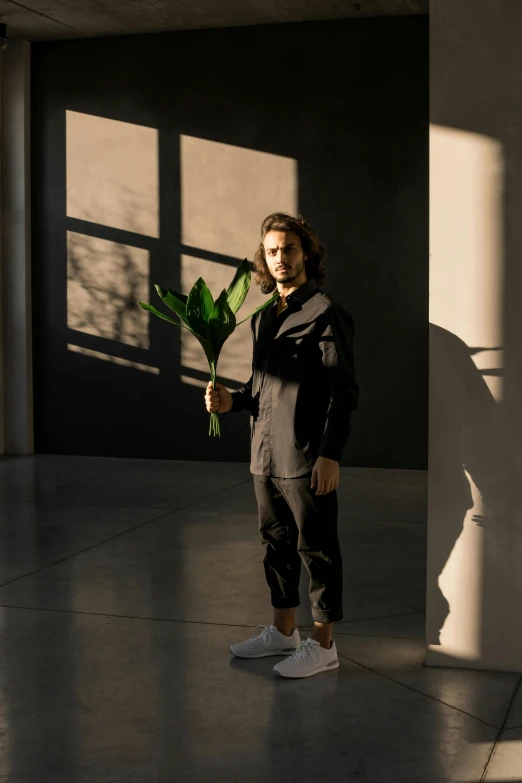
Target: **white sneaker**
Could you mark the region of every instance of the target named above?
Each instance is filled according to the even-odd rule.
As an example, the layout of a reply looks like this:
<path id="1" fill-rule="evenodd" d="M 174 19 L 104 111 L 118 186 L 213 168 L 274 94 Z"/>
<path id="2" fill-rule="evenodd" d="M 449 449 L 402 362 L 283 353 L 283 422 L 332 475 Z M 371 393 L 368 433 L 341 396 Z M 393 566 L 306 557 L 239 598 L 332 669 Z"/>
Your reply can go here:
<path id="1" fill-rule="evenodd" d="M 290 655 L 295 652 L 300 642 L 300 636 L 297 627 L 289 637 L 284 635 L 273 625 L 269 626 L 257 626 L 254 630 L 253 635 L 248 639 L 242 642 L 232 644 L 229 649 L 236 657 L 247 658 L 258 658 L 279 655 Z M 263 629 L 257 634 L 258 629 Z"/>
<path id="2" fill-rule="evenodd" d="M 274 666 L 274 672 L 281 676 L 289 678 L 300 678 L 312 676 L 321 672 L 333 670 L 339 667 L 339 664 L 335 642 L 333 642 L 330 649 L 323 648 L 318 641 L 308 638 L 302 642 L 292 656 Z"/>

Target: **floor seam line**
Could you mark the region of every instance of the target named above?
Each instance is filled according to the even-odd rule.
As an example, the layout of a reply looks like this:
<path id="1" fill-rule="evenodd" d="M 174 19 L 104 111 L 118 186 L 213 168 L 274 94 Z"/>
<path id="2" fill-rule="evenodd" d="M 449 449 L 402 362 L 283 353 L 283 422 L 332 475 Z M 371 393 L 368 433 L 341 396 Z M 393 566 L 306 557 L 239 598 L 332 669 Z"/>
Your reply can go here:
<path id="1" fill-rule="evenodd" d="M 206 625 L 221 627 L 253 628 L 253 624 L 229 623 L 178 619 L 174 618 L 151 617 L 132 615 L 123 615 L 106 612 L 90 612 L 79 610 L 48 607 L 40 607 L 5 604 L 0 603 L 0 608 L 21 610 L 50 612 L 68 614 L 75 614 L 85 616 L 102 617 L 111 618 L 136 620 L 154 622 L 165 622 L 181 624 Z"/>
<path id="2" fill-rule="evenodd" d="M 394 614 L 388 614 L 384 615 L 374 616 L 359 618 L 355 618 L 351 620 L 343 621 L 337 625 L 342 625 L 350 623 L 370 621 L 373 620 L 384 619 L 397 617 L 410 616 L 418 614 L 425 614 L 425 608 L 420 610 L 415 610 L 411 612 L 406 612 Z"/>
<path id="3" fill-rule="evenodd" d="M 231 486 L 187 504 L 173 511 L 169 510 L 150 520 L 141 523 L 135 526 L 83 549 L 51 563 L 45 565 L 26 574 L 19 576 L 0 584 L 0 590 L 5 587 L 36 574 L 94 549 L 97 547 L 122 537 L 127 534 L 135 531 L 148 525 L 158 521 L 167 516 L 174 514 L 200 502 L 210 499 L 221 493 L 229 490 L 248 482 L 251 479 L 247 479 Z"/>
<path id="4" fill-rule="evenodd" d="M 50 500 L 46 498 L 36 499 L 29 499 L 9 498 L 3 501 L 6 505 L 10 503 L 23 503 L 35 505 L 52 505 L 73 506 L 76 508 L 91 508 L 95 507 L 104 508 L 117 508 L 137 510 L 168 511 L 172 511 L 172 508 L 168 508 L 164 506 L 154 508 L 144 505 L 129 505 L 121 504 L 99 503 L 81 503 L 56 500 Z"/>
<path id="5" fill-rule="evenodd" d="M 139 528 L 168 516 L 172 512 L 168 511 L 152 519 L 121 532 L 120 533 L 96 543 L 77 552 L 71 554 L 45 565 L 26 574 L 19 576 L 0 584 L 0 589 L 16 582 L 34 575 L 54 566 L 64 562 L 89 551 L 97 547 L 121 537 L 127 533 L 133 532 Z"/>
<path id="6" fill-rule="evenodd" d="M 422 691 L 420 691 L 413 687 L 391 677 L 367 665 L 361 663 L 342 652 L 338 651 L 338 655 L 377 675 L 424 697 L 443 705 L 482 723 L 482 724 L 494 729 L 498 728 L 493 724 L 489 723 L 486 721 L 459 708 Z"/>
<path id="7" fill-rule="evenodd" d="M 372 638 L 391 639 L 406 641 L 413 641 L 421 643 L 425 643 L 423 639 L 418 637 L 414 637 L 394 636 L 386 634 L 378 634 L 350 633 L 336 632 L 336 634 L 341 636 L 346 635 L 356 637 Z"/>
<path id="8" fill-rule="evenodd" d="M 35 611 L 57 611 L 99 616 L 110 616 L 133 619 L 156 620 L 202 624 L 222 625 L 242 627 L 251 627 L 247 624 L 227 623 L 213 623 L 208 621 L 186 620 L 181 620 L 173 618 L 160 618 L 132 615 L 121 615 L 108 612 L 90 612 L 71 609 L 65 609 L 49 607 L 39 607 L 4 604 L 0 602 L 0 608 L 6 608 L 27 609 Z M 403 637 L 391 636 L 384 634 L 345 633 L 341 630 L 334 633 L 341 635 L 363 636 L 373 638 L 385 638 L 402 639 L 414 641 L 423 641 L 416 637 Z M 391 617 L 404 616 L 403 615 L 387 615 L 376 617 L 365 618 L 366 621 L 377 619 L 385 619 Z M 312 624 L 306 624 L 301 626 L 305 631 L 313 630 Z M 406 613 L 411 614 L 424 613 L 422 609 L 420 612 Z M 357 619 L 352 622 L 358 622 Z M 21 579 L 25 577 L 17 577 Z"/>
<path id="9" fill-rule="evenodd" d="M 522 684 L 522 675 L 519 676 L 515 686 L 502 723 L 497 733 L 487 760 L 481 777 L 479 783 L 485 783 L 489 768 L 497 747 L 500 741 L 502 735 L 505 730 L 506 724 L 511 710 Z"/>
<path id="10" fill-rule="evenodd" d="M 186 620 L 174 618 L 168 618 L 150 617 L 135 615 L 124 615 L 107 612 L 93 612 L 71 609 L 67 609 L 52 607 L 41 607 L 17 605 L 0 603 L 0 608 L 34 611 L 36 612 L 41 611 L 61 613 L 100 617 L 111 617 L 121 619 L 125 619 L 140 620 L 154 622 L 167 622 L 183 624 L 205 625 L 216 626 L 246 628 L 251 628 L 253 624 L 235 623 L 228 623 L 197 620 Z M 377 634 L 343 634 L 357 637 L 381 639 L 382 638 L 421 642 L 423 640 L 413 637 L 399 637 Z M 302 626 L 303 630 L 307 632 L 313 630 L 312 626 Z"/>
<path id="11" fill-rule="evenodd" d="M 389 519 L 385 519 L 363 518 L 356 516 L 339 516 L 338 519 L 340 521 L 346 521 L 366 523 L 373 523 L 402 524 L 423 525 L 427 525 L 427 520 L 411 520 Z"/>

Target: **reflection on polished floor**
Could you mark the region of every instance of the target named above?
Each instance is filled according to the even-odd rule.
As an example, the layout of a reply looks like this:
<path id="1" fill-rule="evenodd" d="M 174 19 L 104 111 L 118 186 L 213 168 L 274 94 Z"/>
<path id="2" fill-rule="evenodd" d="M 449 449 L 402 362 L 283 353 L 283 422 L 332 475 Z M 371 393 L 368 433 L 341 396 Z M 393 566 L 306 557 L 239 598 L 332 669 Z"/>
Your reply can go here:
<path id="1" fill-rule="evenodd" d="M 416 471 L 342 468 L 339 498 L 345 573 L 345 619 L 335 628 L 341 668 L 306 680 L 281 680 L 272 675 L 275 659 L 231 660 L 229 644 L 248 635 L 256 624 L 269 624 L 271 615 L 264 579 L 252 482 L 246 464 L 35 456 L 0 460 L 0 783 L 172 783 L 243 782 L 421 783 L 522 781 L 522 698 L 518 675 L 423 668 L 426 474 Z M 304 577 L 299 619 L 302 636 L 311 623 Z"/>

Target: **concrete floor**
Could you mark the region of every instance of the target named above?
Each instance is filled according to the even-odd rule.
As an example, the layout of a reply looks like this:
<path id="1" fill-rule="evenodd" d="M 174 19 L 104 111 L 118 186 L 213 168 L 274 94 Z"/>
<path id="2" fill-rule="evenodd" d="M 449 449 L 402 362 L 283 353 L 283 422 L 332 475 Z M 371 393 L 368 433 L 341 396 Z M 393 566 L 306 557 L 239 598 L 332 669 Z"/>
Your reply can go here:
<path id="1" fill-rule="evenodd" d="M 518 675 L 423 668 L 426 474 L 414 471 L 342 469 L 339 497 L 345 572 L 345 620 L 335 628 L 342 664 L 337 671 L 297 682 L 274 678 L 272 668 L 277 659 L 246 661 L 230 658 L 229 644 L 250 634 L 253 626 L 272 621 L 257 534 L 256 506 L 248 465 L 41 456 L 2 459 L 0 466 L 0 783 L 247 783 L 329 781 L 333 783 L 504 783 L 522 780 L 522 694 Z M 305 578 L 298 621 L 302 632 L 311 626 Z"/>

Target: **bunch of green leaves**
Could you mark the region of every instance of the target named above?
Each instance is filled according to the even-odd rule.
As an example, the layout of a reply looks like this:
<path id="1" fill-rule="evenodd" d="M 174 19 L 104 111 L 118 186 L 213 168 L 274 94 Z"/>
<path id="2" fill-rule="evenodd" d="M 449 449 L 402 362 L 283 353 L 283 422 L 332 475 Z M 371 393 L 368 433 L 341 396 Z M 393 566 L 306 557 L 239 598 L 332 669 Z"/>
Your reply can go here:
<path id="1" fill-rule="evenodd" d="M 242 305 L 249 291 L 251 280 L 250 263 L 246 258 L 239 266 L 228 289 L 224 289 L 215 301 L 208 287 L 202 278 L 198 278 L 187 296 L 170 289 L 155 285 L 156 291 L 165 304 L 175 313 L 179 320 L 163 313 L 150 304 L 139 302 L 141 307 L 162 319 L 190 331 L 202 346 L 209 364 L 212 388 L 215 387 L 218 359 L 223 346 L 236 327 L 273 302 L 278 296 L 277 291 L 273 296 L 242 320 L 236 323 L 236 314 Z M 220 435 L 219 417 L 217 413 L 211 413 L 209 434 Z"/>

